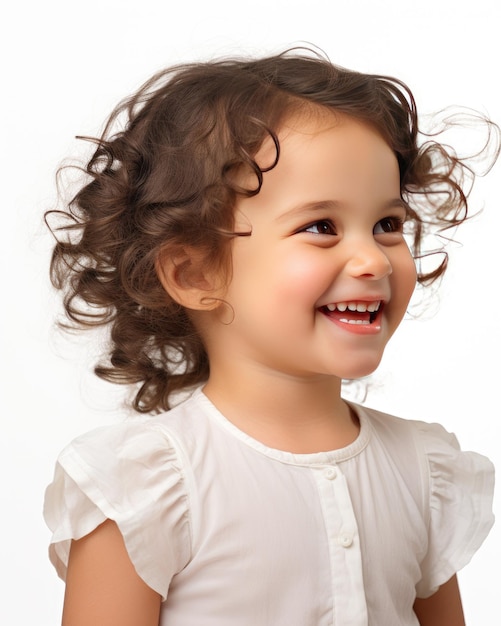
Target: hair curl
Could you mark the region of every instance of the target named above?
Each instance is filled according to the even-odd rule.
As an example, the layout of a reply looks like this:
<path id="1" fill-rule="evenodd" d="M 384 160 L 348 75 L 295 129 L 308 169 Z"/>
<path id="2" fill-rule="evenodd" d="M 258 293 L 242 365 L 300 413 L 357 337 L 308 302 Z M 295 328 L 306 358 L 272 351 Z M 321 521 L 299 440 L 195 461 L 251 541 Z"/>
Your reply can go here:
<path id="1" fill-rule="evenodd" d="M 422 257 L 422 240 L 430 230 L 457 226 L 467 218 L 468 206 L 464 177 L 472 178 L 472 171 L 453 151 L 431 139 L 418 146 L 418 115 L 412 93 L 402 81 L 386 76 L 363 74 L 335 66 L 327 60 L 297 49 L 259 60 L 233 59 L 177 66 L 158 73 L 113 111 L 100 139 L 90 139 L 97 146 L 85 169 L 87 180 L 64 211 L 48 211 L 46 221 L 53 215 L 65 217 L 64 223 L 50 227 L 57 240 L 52 256 L 51 277 L 54 286 L 64 291 L 64 309 L 72 327 L 110 326 L 109 361 L 94 368 L 97 375 L 109 381 L 139 385 L 132 406 L 139 412 L 166 410 L 171 394 L 205 381 L 210 370 L 206 350 L 185 310 L 167 295 L 156 274 L 155 263 L 162 251 L 191 246 L 201 251 L 207 267 L 230 272 L 229 242 L 233 236 L 233 207 L 238 194 L 257 195 L 263 182 L 263 173 L 254 158 L 265 138 L 272 136 L 279 157 L 278 128 L 286 116 L 310 104 L 325 107 L 373 124 L 393 150 L 399 162 L 402 199 L 406 201 L 412 232 L 411 250 L 415 258 Z M 445 254 L 437 266 L 417 277 L 422 284 L 430 284 L 444 273 L 448 261 Z M 234 174 L 247 167 L 256 175 L 256 186 L 250 190 L 238 187 Z M 115 129 L 125 117 L 123 129 Z"/>

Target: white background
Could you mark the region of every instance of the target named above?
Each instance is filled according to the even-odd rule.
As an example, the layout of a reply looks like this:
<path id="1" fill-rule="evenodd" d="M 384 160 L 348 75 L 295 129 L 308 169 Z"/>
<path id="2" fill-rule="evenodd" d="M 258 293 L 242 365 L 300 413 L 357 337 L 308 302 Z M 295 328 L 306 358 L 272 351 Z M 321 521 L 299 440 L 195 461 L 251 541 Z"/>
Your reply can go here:
<path id="1" fill-rule="evenodd" d="M 120 419 L 120 393 L 91 375 L 91 355 L 97 340 L 88 334 L 79 340 L 62 337 L 52 328 L 58 302 L 48 282 L 48 262 L 51 239 L 42 224 L 42 213 L 55 204 L 54 173 L 62 160 L 79 152 L 75 134 L 96 134 L 113 106 L 158 69 L 176 62 L 246 52 L 260 55 L 308 41 L 324 49 L 333 62 L 357 70 L 396 75 L 412 86 L 422 113 L 430 113 L 453 103 L 477 108 L 501 122 L 501 101 L 499 87 L 499 44 L 500 4 L 487 0 L 470 1 L 341 0 L 275 0 L 190 2 L 110 0 L 20 2 L 3 9 L 1 45 L 1 219 L 1 338 L 2 396 L 0 450 L 2 499 L 0 559 L 2 581 L 1 624 L 58 624 L 64 587 L 45 558 L 49 534 L 41 515 L 44 488 L 51 479 L 56 454 L 69 439 L 98 425 Z M 392 342 L 371 387 L 367 404 L 408 417 L 440 422 L 457 434 L 464 448 L 480 451 L 499 464 L 498 408 L 500 332 L 499 234 L 501 229 L 499 184 L 501 168 L 499 163 L 486 179 L 480 179 L 472 199 L 475 208 L 485 207 L 482 215 L 461 229 L 456 237 L 464 244 L 451 247 L 451 269 L 439 292 L 440 303 L 419 320 L 405 321 Z M 499 575 L 495 574 L 501 553 L 501 528 L 497 525 L 473 562 L 459 575 L 469 624 L 499 625 Z M 500 513 L 499 497 L 494 505 Z"/>

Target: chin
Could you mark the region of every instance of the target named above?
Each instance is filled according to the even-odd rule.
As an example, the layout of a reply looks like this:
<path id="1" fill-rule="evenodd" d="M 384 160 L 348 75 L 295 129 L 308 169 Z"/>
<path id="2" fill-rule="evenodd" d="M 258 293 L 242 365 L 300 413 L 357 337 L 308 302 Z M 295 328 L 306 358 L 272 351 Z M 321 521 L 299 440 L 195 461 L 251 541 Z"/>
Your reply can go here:
<path id="1" fill-rule="evenodd" d="M 344 380 L 357 380 L 371 375 L 378 367 L 381 361 L 382 355 L 378 358 L 373 360 L 366 360 L 353 363 L 342 369 L 344 370 L 337 375 Z"/>

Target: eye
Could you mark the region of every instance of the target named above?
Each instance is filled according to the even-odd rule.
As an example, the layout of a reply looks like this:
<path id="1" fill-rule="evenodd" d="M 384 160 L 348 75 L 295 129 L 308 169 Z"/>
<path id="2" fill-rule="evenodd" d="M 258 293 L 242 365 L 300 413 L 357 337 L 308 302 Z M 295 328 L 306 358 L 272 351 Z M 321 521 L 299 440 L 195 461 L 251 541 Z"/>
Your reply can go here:
<path id="1" fill-rule="evenodd" d="M 403 233 L 403 227 L 404 221 L 402 218 L 395 216 L 389 216 L 391 217 L 386 217 L 379 221 L 374 227 L 373 231 L 374 235 L 378 235 L 392 233 Z"/>
<path id="2" fill-rule="evenodd" d="M 334 225 L 331 221 L 327 220 L 319 220 L 302 229 L 300 232 L 305 232 L 322 235 L 337 235 L 336 230 Z"/>

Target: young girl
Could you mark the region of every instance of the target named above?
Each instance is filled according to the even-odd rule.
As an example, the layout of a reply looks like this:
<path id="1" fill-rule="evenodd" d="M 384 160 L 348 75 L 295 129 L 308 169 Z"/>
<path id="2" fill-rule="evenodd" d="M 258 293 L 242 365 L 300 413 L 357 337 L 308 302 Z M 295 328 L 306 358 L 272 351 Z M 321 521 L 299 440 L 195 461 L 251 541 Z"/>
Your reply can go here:
<path id="1" fill-rule="evenodd" d="M 88 180 L 70 204 L 65 223 L 54 228 L 58 238 L 52 261 L 53 284 L 64 290 L 66 315 L 79 326 L 110 326 L 109 356 L 95 371 L 106 380 L 135 385 L 134 409 L 155 414 L 99 429 L 75 440 L 62 452 L 46 496 L 45 515 L 53 534 L 50 557 L 66 584 L 63 625 L 104 624 L 126 626 L 364 626 L 459 625 L 464 623 L 456 576 L 484 540 L 492 524 L 492 466 L 482 455 L 460 451 L 455 438 L 438 425 L 404 420 L 342 400 L 340 382 L 373 373 L 406 310 L 417 280 L 427 285 L 444 273 L 446 263 L 416 274 L 422 239 L 431 227 L 458 226 L 467 216 L 467 200 L 460 183 L 467 166 L 434 140 L 419 146 L 416 108 L 411 92 L 397 79 L 351 72 L 298 51 L 257 60 L 228 60 L 175 67 L 156 76 L 114 111 L 87 167 Z"/>

